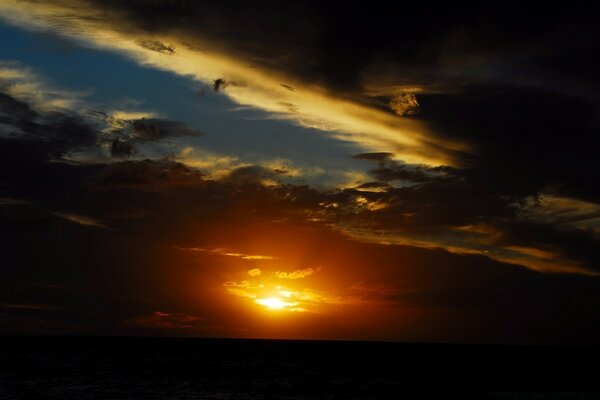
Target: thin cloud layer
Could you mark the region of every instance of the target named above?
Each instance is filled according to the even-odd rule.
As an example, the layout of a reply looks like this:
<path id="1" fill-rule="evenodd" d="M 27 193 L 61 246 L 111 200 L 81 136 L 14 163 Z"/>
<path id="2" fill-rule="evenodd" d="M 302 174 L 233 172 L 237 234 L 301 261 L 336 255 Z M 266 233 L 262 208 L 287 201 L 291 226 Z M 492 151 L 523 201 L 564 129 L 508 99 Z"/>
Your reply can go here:
<path id="1" fill-rule="evenodd" d="M 311 268 L 303 268 L 305 269 L 301 269 L 290 272 L 280 271 L 276 271 L 275 274 L 277 278 L 284 279 L 291 279 L 289 280 L 302 279 L 312 275 L 319 270 L 319 268 L 315 269 Z"/>

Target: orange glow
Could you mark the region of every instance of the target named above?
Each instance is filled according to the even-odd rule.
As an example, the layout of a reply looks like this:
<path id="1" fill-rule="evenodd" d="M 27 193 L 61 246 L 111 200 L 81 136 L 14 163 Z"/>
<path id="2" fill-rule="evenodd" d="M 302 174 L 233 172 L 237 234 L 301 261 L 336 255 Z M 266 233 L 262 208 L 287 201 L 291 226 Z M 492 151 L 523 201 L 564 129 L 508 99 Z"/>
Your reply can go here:
<path id="1" fill-rule="evenodd" d="M 358 303 L 357 299 L 348 297 L 341 297 L 307 287 L 308 283 L 305 278 L 320 270 L 320 268 L 309 268 L 287 272 L 276 271 L 265 274 L 258 268 L 254 268 L 244 273 L 246 277 L 251 276 L 250 280 L 246 279 L 239 281 L 228 281 L 223 284 L 226 291 L 231 295 L 249 300 L 270 310 L 296 312 L 321 312 L 327 306 Z M 310 273 L 300 273 L 310 271 Z M 285 282 L 285 286 L 281 283 Z"/>
<path id="2" fill-rule="evenodd" d="M 298 304 L 293 302 L 284 301 L 277 297 L 270 297 L 268 298 L 255 299 L 255 303 L 262 305 L 272 310 L 280 310 L 289 308 L 293 307 Z"/>

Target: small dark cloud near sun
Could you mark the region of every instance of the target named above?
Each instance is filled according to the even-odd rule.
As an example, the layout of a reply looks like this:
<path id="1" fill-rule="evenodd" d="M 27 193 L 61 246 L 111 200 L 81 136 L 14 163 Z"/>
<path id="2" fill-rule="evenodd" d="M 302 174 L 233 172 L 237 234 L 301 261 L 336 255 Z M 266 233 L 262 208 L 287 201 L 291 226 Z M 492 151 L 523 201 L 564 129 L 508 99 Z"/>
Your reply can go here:
<path id="1" fill-rule="evenodd" d="M 218 78 L 213 81 L 213 90 L 214 92 L 218 92 L 225 88 L 229 86 L 229 83 L 222 78 Z"/>
<path id="2" fill-rule="evenodd" d="M 160 53 L 172 55 L 175 54 L 175 47 L 172 45 L 166 45 L 163 43 L 159 41 L 155 40 L 145 40 L 140 42 L 140 45 L 150 50 L 155 51 Z"/>

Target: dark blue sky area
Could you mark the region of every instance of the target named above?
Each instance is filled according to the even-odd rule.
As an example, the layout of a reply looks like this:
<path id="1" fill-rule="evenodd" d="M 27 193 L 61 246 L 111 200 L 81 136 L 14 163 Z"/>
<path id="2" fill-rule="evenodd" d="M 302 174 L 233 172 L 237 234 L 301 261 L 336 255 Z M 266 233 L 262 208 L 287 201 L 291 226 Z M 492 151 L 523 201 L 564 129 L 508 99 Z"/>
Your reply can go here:
<path id="1" fill-rule="evenodd" d="M 246 162 L 255 162 L 278 158 L 288 159 L 297 167 L 320 167 L 326 170 L 350 169 L 362 169 L 367 166 L 361 161 L 353 160 L 350 155 L 362 152 L 359 147 L 326 136 L 317 130 L 298 126 L 289 122 L 269 119 L 269 115 L 259 110 L 241 109 L 223 94 L 213 93 L 211 88 L 199 82 L 167 72 L 141 66 L 117 54 L 84 47 L 49 33 L 32 32 L 0 23 L 0 60 L 17 61 L 25 67 L 30 68 L 43 79 L 54 86 L 71 91 L 90 93 L 85 96 L 85 103 L 101 111 L 119 110 L 156 112 L 163 117 L 184 122 L 207 134 L 198 138 L 186 138 L 181 140 L 195 148 L 237 157 Z"/>

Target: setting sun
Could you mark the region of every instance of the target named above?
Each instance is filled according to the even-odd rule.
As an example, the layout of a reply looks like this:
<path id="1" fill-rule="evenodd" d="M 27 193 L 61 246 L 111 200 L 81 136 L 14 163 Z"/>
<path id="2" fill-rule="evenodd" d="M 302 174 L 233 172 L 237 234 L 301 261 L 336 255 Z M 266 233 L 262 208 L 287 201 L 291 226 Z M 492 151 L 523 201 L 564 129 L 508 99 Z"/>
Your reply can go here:
<path id="1" fill-rule="evenodd" d="M 296 303 L 284 301 L 279 298 L 275 297 L 256 299 L 255 302 L 272 310 L 280 310 L 285 309 L 296 306 L 298 304 Z"/>
<path id="2" fill-rule="evenodd" d="M 321 312 L 320 307 L 326 304 L 331 305 L 345 303 L 339 298 L 307 287 L 308 282 L 302 281 L 322 269 L 320 267 L 310 268 L 288 271 L 264 271 L 259 268 L 254 268 L 242 273 L 245 277 L 250 276 L 250 278 L 239 281 L 227 281 L 223 285 L 228 293 L 237 297 L 244 298 L 273 311 L 280 310 L 292 312 Z"/>

